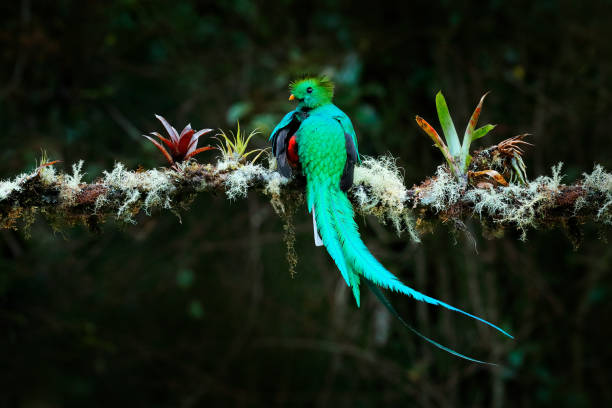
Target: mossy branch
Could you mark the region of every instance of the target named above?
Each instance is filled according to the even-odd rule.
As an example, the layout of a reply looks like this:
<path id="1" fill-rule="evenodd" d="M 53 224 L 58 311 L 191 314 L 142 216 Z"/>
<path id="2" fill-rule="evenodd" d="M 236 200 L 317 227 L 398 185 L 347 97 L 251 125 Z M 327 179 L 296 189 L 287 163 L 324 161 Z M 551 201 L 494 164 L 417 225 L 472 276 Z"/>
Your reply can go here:
<path id="1" fill-rule="evenodd" d="M 576 237 L 577 226 L 588 221 L 605 226 L 612 226 L 612 175 L 599 166 L 573 185 L 562 184 L 561 165 L 553 167 L 552 176 L 541 176 L 525 185 L 493 186 L 485 183 L 486 188 L 479 188 L 453 177 L 445 166 L 440 166 L 435 176 L 407 189 L 393 157 L 378 158 L 364 158 L 363 163 L 355 169 L 355 183 L 349 194 L 357 213 L 374 215 L 384 222 L 389 222 L 397 232 L 407 231 L 415 241 L 436 220 L 456 223 L 471 218 L 479 220 L 494 237 L 505 229 L 519 230 L 524 240 L 528 229 L 562 227 Z M 199 192 L 221 192 L 230 200 L 245 197 L 250 189 L 266 195 L 281 216 L 292 211 L 303 198 L 304 180 L 287 180 L 268 166 L 223 159 L 215 164 L 185 163 L 176 169 L 128 170 L 120 163 L 92 183 L 82 183 L 82 161 L 72 167 L 71 174 L 57 173 L 53 166 L 42 167 L 8 181 L 0 181 L 0 228 L 27 228 L 36 213 L 42 214 L 56 229 L 81 223 L 96 231 L 108 216 L 123 222 L 136 223 L 136 215 L 143 212 L 149 216 L 154 209 L 166 209 L 176 213 L 187 208 Z"/>

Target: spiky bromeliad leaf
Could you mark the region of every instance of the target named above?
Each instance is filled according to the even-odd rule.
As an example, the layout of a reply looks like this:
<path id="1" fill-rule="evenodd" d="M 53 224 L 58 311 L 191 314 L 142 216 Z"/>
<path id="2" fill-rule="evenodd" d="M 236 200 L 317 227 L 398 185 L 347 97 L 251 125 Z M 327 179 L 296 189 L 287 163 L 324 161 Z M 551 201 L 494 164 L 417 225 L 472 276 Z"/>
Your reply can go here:
<path id="1" fill-rule="evenodd" d="M 447 144 L 444 143 L 439 135 L 432 126 L 421 117 L 417 116 L 416 120 L 419 125 L 428 135 L 434 142 L 436 146 L 440 149 L 446 160 L 452 173 L 458 178 L 466 177 L 468 168 L 472 159 L 470 152 L 470 146 L 473 141 L 483 137 L 497 126 L 489 124 L 475 130 L 481 111 L 484 100 L 488 93 L 482 96 L 469 121 L 465 131 L 462 144 L 459 144 L 459 140 L 443 94 L 439 91 L 436 95 L 436 107 L 438 115 L 444 134 Z M 517 142 L 513 142 L 509 144 L 508 149 L 517 149 Z M 520 163 L 515 159 L 517 169 L 521 168 Z"/>
<path id="2" fill-rule="evenodd" d="M 485 98 L 488 94 L 488 92 L 482 96 L 469 121 L 465 131 L 461 149 L 460 167 L 462 172 L 466 172 L 471 160 L 470 152 L 470 143 L 484 136 L 496 126 L 492 125 L 486 125 L 476 130 L 474 130 L 478 121 L 482 108 L 483 103 Z"/>
<path id="3" fill-rule="evenodd" d="M 485 98 L 488 94 L 487 91 L 481 98 L 470 119 L 464 135 L 463 144 L 467 142 L 472 140 L 473 133 L 479 118 L 482 108 L 483 103 Z"/>
<path id="4" fill-rule="evenodd" d="M 222 130 L 214 137 L 219 141 L 217 147 L 225 158 L 232 158 L 240 160 L 246 160 L 251 155 L 257 153 L 253 160 L 250 162 L 254 162 L 268 149 L 255 149 L 248 151 L 247 150 L 249 143 L 252 138 L 261 133 L 256 129 L 250 132 L 247 137 L 246 132 L 242 131 L 241 130 L 239 121 L 237 124 L 237 130 L 235 134 L 230 130 L 228 134 Z"/>
<path id="5" fill-rule="evenodd" d="M 497 126 L 495 125 L 488 124 L 480 128 L 475 130 L 472 136 L 472 141 L 474 141 L 485 136 L 486 135 Z"/>
<path id="6" fill-rule="evenodd" d="M 440 123 L 449 149 L 451 154 L 454 158 L 458 158 L 460 154 L 461 148 L 458 136 L 451 117 L 444 97 L 440 90 L 436 96 L 436 107 Z"/>
<path id="7" fill-rule="evenodd" d="M 421 117 L 417 115 L 416 117 L 416 121 L 423 131 L 432 139 L 436 147 L 441 151 L 453 173 L 457 175 L 457 170 L 454 159 L 448 148 L 440 136 L 437 132 L 426 120 Z"/>

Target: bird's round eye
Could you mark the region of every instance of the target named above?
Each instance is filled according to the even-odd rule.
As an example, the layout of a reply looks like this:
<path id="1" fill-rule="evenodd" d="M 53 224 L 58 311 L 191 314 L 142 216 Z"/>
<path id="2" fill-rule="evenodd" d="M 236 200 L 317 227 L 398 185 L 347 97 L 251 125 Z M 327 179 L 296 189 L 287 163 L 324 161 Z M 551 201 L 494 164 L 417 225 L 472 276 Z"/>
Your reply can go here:
<path id="1" fill-rule="evenodd" d="M 313 92 L 313 88 L 312 87 L 308 87 L 306 91 L 308 92 L 306 93 L 311 93 Z"/>

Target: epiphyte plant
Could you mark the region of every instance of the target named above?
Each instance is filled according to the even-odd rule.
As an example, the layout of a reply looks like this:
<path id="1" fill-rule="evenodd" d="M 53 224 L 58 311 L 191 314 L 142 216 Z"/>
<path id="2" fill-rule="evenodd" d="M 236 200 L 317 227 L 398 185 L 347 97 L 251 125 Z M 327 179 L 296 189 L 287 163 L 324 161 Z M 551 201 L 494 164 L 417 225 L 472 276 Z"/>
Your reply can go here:
<path id="1" fill-rule="evenodd" d="M 416 120 L 419 125 L 434 142 L 445 158 L 452 173 L 458 178 L 465 178 L 471 161 L 470 148 L 470 144 L 474 141 L 483 137 L 496 127 L 496 125 L 487 124 L 477 129 L 475 128 L 479 118 L 484 100 L 488 93 L 484 94 L 481 98 L 469 121 L 465 131 L 462 144 L 459 142 L 459 138 L 448 109 L 446 101 L 442 93 L 438 92 L 436 96 L 436 109 L 446 142 L 446 145 L 442 139 L 433 127 L 424 119 L 417 115 Z"/>
<path id="2" fill-rule="evenodd" d="M 198 141 L 201 136 L 212 131 L 212 129 L 203 129 L 196 132 L 189 123 L 180 134 L 169 124 L 165 118 L 159 115 L 154 115 L 162 124 L 171 138 L 166 138 L 162 136 L 157 132 L 151 132 L 152 135 L 158 138 L 161 142 L 167 146 L 169 150 L 166 150 L 162 144 L 151 137 L 147 135 L 142 135 L 151 141 L 162 153 L 169 163 L 173 167 L 178 163 L 188 160 L 198 154 L 215 148 L 216 147 L 208 146 L 197 148 Z"/>
<path id="3" fill-rule="evenodd" d="M 214 137 L 220 142 L 216 146 L 221 152 L 224 159 L 233 160 L 244 163 L 250 155 L 257 153 L 251 162 L 255 162 L 267 149 L 255 149 L 248 151 L 247 150 L 250 140 L 260 132 L 256 129 L 252 131 L 247 135 L 240 127 L 240 123 L 238 121 L 236 133 L 230 131 L 227 133 L 222 130 Z"/>

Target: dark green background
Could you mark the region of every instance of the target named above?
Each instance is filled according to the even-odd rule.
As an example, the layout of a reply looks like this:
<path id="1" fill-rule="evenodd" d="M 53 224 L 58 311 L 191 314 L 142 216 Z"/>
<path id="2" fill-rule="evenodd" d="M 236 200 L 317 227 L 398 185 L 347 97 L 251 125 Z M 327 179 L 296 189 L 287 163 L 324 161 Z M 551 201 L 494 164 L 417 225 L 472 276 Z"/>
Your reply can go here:
<path id="1" fill-rule="evenodd" d="M 201 195 L 180 220 L 168 212 L 140 218 L 134 227 L 106 223 L 100 236 L 79 228 L 54 233 L 42 219 L 33 226 L 29 240 L 20 232 L 0 232 L 0 407 L 187 407 L 230 406 L 407 407 L 518 406 L 585 407 L 611 403 L 612 250 L 594 225 L 584 226 L 584 243 L 576 252 L 561 230 L 530 232 L 526 243 L 515 232 L 493 241 L 482 240 L 478 225 L 468 224 L 477 240 L 478 253 L 464 236 L 441 224 L 417 246 L 371 218 L 359 220 L 365 242 L 385 265 L 413 287 L 502 325 L 516 335 L 514 342 L 457 314 L 392 295 L 396 307 L 423 332 L 465 354 L 500 363 L 496 368 L 474 365 L 442 352 L 407 332 L 366 292 L 359 310 L 325 251 L 313 246 L 311 221 L 305 210 L 296 215 L 299 262 L 294 280 L 289 276 L 280 221 L 262 196 L 231 203 L 222 196 Z M 500 124 L 478 147 L 524 132 L 532 133 L 526 159 L 530 175 L 550 174 L 550 167 L 563 160 L 569 182 L 598 163 L 611 168 L 610 128 L 612 123 L 612 6 L 611 2 L 535 1 L 416 1 L 393 7 L 382 2 L 364 4 L 348 1 L 205 2 L 187 1 L 20 1 L 0 3 L 0 178 L 33 169 L 42 147 L 68 171 L 70 164 L 84 158 L 88 181 L 120 160 L 131 168 L 163 166 L 163 157 L 139 135 L 161 127 L 152 114 L 162 114 L 177 127 L 214 128 L 259 127 L 265 135 L 289 108 L 287 81 L 305 71 L 330 74 L 337 83 L 337 103 L 354 121 L 363 155 L 395 154 L 409 186 L 432 174 L 442 157 L 413 121 L 416 113 L 435 123 L 434 94 L 443 89 L 459 130 L 482 94 L 490 90 L 481 121 Z M 199 161 L 214 160 L 214 153 L 203 153 Z M 264 147 L 265 136 L 258 136 L 253 145 Z"/>

